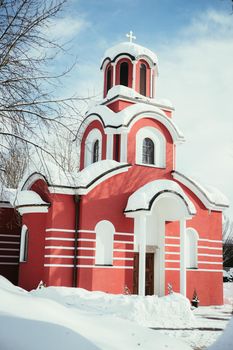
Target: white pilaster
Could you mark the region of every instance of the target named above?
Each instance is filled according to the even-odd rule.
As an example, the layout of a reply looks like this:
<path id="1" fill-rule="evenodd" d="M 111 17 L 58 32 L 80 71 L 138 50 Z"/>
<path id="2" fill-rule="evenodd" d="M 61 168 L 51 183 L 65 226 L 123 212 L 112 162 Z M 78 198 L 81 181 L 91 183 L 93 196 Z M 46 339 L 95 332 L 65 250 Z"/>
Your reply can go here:
<path id="1" fill-rule="evenodd" d="M 120 155 L 120 162 L 127 162 L 127 147 L 128 135 L 126 131 L 121 134 L 121 138 Z"/>
<path id="2" fill-rule="evenodd" d="M 113 158 L 113 134 L 107 134 L 107 146 L 106 155 L 106 159 L 112 160 Z"/>
<path id="3" fill-rule="evenodd" d="M 138 62 L 134 61 L 133 62 L 133 76 L 132 83 L 132 87 L 135 91 L 136 87 L 136 63 Z"/>
<path id="4" fill-rule="evenodd" d="M 113 86 L 117 85 L 116 84 L 116 64 L 114 63 L 112 63 L 113 71 Z"/>
<path id="5" fill-rule="evenodd" d="M 138 289 L 139 295 L 145 296 L 145 282 L 146 275 L 145 277 L 146 271 L 146 217 L 143 213 L 139 218 L 138 222 L 139 224 L 138 226 L 140 238 L 139 241 L 139 291 Z"/>
<path id="6" fill-rule="evenodd" d="M 186 254 L 185 250 L 186 246 L 186 222 L 183 218 L 183 220 L 180 220 L 180 293 L 185 296 L 186 296 Z"/>
<path id="7" fill-rule="evenodd" d="M 153 98 L 153 70 L 151 67 L 150 72 L 150 98 Z"/>

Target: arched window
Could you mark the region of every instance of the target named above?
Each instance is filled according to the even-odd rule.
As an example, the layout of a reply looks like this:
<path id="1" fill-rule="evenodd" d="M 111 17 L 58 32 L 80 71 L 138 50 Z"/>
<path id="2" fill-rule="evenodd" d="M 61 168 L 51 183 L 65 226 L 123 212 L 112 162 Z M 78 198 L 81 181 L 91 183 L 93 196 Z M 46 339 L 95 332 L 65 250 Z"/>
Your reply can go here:
<path id="1" fill-rule="evenodd" d="M 96 128 L 91 130 L 87 137 L 85 141 L 85 145 L 84 162 L 84 167 L 86 167 L 89 165 L 102 159 L 102 135 L 99 129 Z"/>
<path id="2" fill-rule="evenodd" d="M 96 140 L 93 147 L 93 156 L 92 161 L 93 163 L 98 162 L 99 158 L 99 140 Z"/>
<path id="3" fill-rule="evenodd" d="M 110 65 L 107 70 L 107 93 L 110 88 L 111 90 L 112 84 L 112 68 Z"/>
<path id="4" fill-rule="evenodd" d="M 20 252 L 20 262 L 26 262 L 28 257 L 28 239 L 29 233 L 28 229 L 24 224 L 21 231 Z"/>
<path id="5" fill-rule="evenodd" d="M 139 129 L 136 135 L 136 164 L 145 164 L 160 168 L 166 168 L 166 140 L 164 136 L 161 131 L 154 127 L 146 126 Z"/>
<path id="6" fill-rule="evenodd" d="M 111 222 L 104 220 L 99 222 L 96 226 L 95 230 L 96 234 L 96 251 L 95 264 L 100 265 L 112 265 L 113 261 L 113 241 L 115 230 L 115 229 Z"/>
<path id="7" fill-rule="evenodd" d="M 146 71 L 147 69 L 145 64 L 141 64 L 140 67 L 140 94 L 141 94 L 145 96 L 146 96 Z"/>
<path id="8" fill-rule="evenodd" d="M 198 266 L 198 234 L 195 229 L 191 228 L 187 228 L 186 233 L 186 267 L 189 268 L 197 268 Z"/>
<path id="9" fill-rule="evenodd" d="M 154 157 L 154 145 L 153 141 L 149 138 L 145 138 L 143 141 L 142 154 L 142 163 L 145 164 L 155 164 Z"/>
<path id="10" fill-rule="evenodd" d="M 120 65 L 120 85 L 128 86 L 128 73 L 129 69 L 128 64 L 127 62 L 122 62 Z"/>

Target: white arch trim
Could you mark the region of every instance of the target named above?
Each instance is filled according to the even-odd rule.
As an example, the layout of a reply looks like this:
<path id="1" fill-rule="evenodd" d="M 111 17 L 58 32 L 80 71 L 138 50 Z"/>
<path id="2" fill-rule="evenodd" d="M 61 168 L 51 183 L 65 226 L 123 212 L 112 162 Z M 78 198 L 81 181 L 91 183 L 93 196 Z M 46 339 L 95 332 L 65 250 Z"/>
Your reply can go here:
<path id="1" fill-rule="evenodd" d="M 137 132 L 136 137 L 136 162 L 137 164 L 141 164 L 149 166 L 153 166 L 163 168 L 166 166 L 166 140 L 163 134 L 157 129 L 153 127 L 143 127 Z M 149 138 L 153 141 L 154 145 L 154 164 L 143 164 L 142 160 L 143 146 L 143 142 L 145 138 Z"/>
<path id="2" fill-rule="evenodd" d="M 169 180 L 155 180 L 141 187 L 131 195 L 128 199 L 127 205 L 125 211 L 126 214 L 133 213 L 144 210 L 145 211 L 150 211 L 152 207 L 154 201 L 159 195 L 164 193 L 169 192 L 173 193 L 180 197 L 185 203 L 189 214 L 194 216 L 196 213 L 196 208 L 192 202 L 184 192 L 180 186 L 175 181 Z"/>
<path id="3" fill-rule="evenodd" d="M 135 104 L 128 107 L 117 113 L 111 111 L 108 107 L 104 105 L 100 105 L 95 107 L 90 110 L 80 127 L 79 134 L 83 134 L 88 125 L 95 120 L 99 120 L 102 124 L 106 134 L 110 133 L 117 134 L 121 133 L 126 129 L 128 133 L 133 125 L 139 120 L 145 118 L 150 118 L 158 121 L 166 127 L 175 143 L 182 143 L 185 141 L 184 137 L 182 133 L 171 119 L 159 108 L 155 106 L 150 105 L 143 103 Z"/>
<path id="4" fill-rule="evenodd" d="M 99 129 L 95 128 L 96 129 L 91 130 L 87 137 L 85 141 L 85 145 L 84 164 L 85 167 L 91 164 L 92 164 L 93 152 L 94 145 L 97 140 L 99 141 L 99 160 L 103 159 L 102 158 L 102 135 Z"/>

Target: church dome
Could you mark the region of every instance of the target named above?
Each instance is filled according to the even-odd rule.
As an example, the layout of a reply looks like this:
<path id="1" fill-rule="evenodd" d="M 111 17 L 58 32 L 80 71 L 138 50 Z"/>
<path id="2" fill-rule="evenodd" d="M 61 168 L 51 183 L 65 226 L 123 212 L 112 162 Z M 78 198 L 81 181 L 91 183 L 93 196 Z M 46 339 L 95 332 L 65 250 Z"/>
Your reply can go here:
<path id="1" fill-rule="evenodd" d="M 155 98 L 155 83 L 158 73 L 158 59 L 156 54 L 149 49 L 140 45 L 134 43 L 132 39 L 136 39 L 131 30 L 130 33 L 126 35 L 130 41 L 128 42 L 123 42 L 107 49 L 104 55 L 100 69 L 103 71 L 104 79 L 103 97 L 105 98 L 109 90 L 116 85 L 122 85 L 132 89 L 141 94 L 149 98 Z"/>

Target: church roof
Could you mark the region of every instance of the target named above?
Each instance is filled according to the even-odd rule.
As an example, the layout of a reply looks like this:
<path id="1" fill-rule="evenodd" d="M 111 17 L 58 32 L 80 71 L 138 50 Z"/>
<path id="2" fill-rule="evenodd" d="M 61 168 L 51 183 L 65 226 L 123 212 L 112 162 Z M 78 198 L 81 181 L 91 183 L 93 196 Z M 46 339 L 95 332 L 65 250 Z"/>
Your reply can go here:
<path id="1" fill-rule="evenodd" d="M 173 105 L 170 100 L 166 99 L 158 98 L 150 98 L 140 94 L 133 89 L 122 85 L 114 85 L 108 92 L 105 98 L 103 99 L 102 104 L 104 104 L 108 101 L 112 100 L 117 97 L 118 98 L 126 98 L 130 100 L 132 100 L 138 103 L 142 102 L 147 103 L 151 105 L 156 105 L 160 107 L 171 109 L 173 110 L 174 109 Z"/>
<path id="2" fill-rule="evenodd" d="M 160 194 L 168 192 L 174 193 L 183 199 L 187 207 L 189 214 L 194 215 L 196 212 L 195 206 L 181 188 L 175 181 L 162 179 L 164 180 L 155 180 L 144 185 L 137 190 L 129 197 L 125 212 L 132 212 L 144 210 L 149 211 L 151 208 L 154 201 Z"/>
<path id="3" fill-rule="evenodd" d="M 196 180 L 190 177 L 188 177 L 181 173 L 177 171 L 173 171 L 172 174 L 173 178 L 181 183 L 191 190 L 201 201 L 205 206 L 206 208 L 210 210 L 221 211 L 228 207 L 229 207 L 229 202 L 226 196 L 220 191 L 216 188 L 212 186 L 208 185 L 202 185 Z"/>
<path id="4" fill-rule="evenodd" d="M 19 190 L 23 191 L 29 189 L 32 184 L 39 179 L 43 179 L 48 185 L 53 192 L 59 193 L 63 193 L 66 188 L 68 194 L 84 194 L 91 190 L 95 186 L 107 178 L 115 175 L 121 172 L 127 171 L 130 165 L 125 163 L 120 163 L 116 161 L 112 160 L 102 160 L 91 164 L 85 168 L 81 171 L 77 172 L 68 172 L 63 169 L 59 165 L 52 162 L 47 162 L 45 167 L 41 168 L 40 170 L 33 168 L 28 169 L 19 186 Z"/>
<path id="5" fill-rule="evenodd" d="M 135 121 L 141 118 L 150 117 L 157 120 L 163 124 L 167 128 L 171 135 L 175 143 L 181 143 L 185 141 L 184 137 L 182 133 L 175 124 L 172 119 L 167 116 L 164 111 L 158 107 L 153 105 L 149 105 L 142 102 L 142 103 L 130 105 L 119 112 L 114 112 L 104 105 L 98 105 L 94 107 L 89 110 L 87 115 L 82 124 L 80 130 L 85 129 L 92 120 L 99 119 L 102 123 L 107 133 L 116 132 L 116 130 L 121 131 L 121 129 L 125 129 L 130 128 Z"/>
<path id="6" fill-rule="evenodd" d="M 154 65 L 158 64 L 158 59 L 156 54 L 147 48 L 132 42 L 123 42 L 121 43 L 116 45 L 106 50 L 106 51 L 102 60 L 102 62 L 101 69 L 103 65 L 103 64 L 106 59 L 110 59 L 108 60 L 113 61 L 118 58 L 119 55 L 127 54 L 132 58 L 130 59 L 136 60 L 144 57 L 149 58 L 149 59 Z"/>

